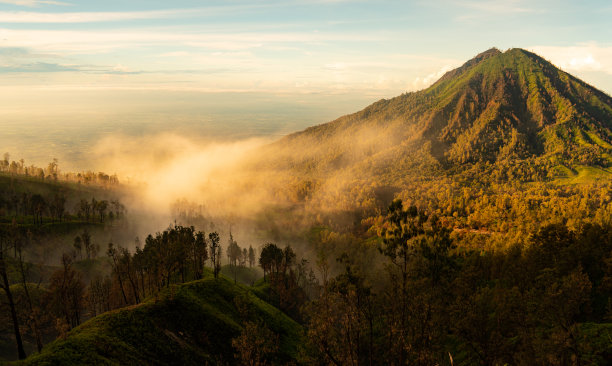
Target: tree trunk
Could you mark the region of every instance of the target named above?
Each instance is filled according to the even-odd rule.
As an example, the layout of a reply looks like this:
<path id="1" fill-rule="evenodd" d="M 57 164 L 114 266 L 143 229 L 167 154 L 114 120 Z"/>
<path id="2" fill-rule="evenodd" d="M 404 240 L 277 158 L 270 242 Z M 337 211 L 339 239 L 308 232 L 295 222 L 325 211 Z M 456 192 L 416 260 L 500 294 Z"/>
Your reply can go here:
<path id="1" fill-rule="evenodd" d="M 0 254 L 0 270 L 3 281 L 3 288 L 6 294 L 11 312 L 11 315 L 13 323 L 16 342 L 17 343 L 18 355 L 19 359 L 25 359 L 26 355 L 24 350 L 21 336 L 18 321 L 17 315 L 8 279 L 4 259 Z"/>
<path id="2" fill-rule="evenodd" d="M 32 302 L 27 285 L 25 274 L 25 270 L 23 260 L 21 257 L 21 253 L 20 251 L 19 261 L 22 283 L 28 304 L 29 308 L 32 325 L 37 345 L 37 349 L 40 354 L 43 347 L 42 338 L 41 333 L 39 328 L 37 316 L 34 310 Z"/>

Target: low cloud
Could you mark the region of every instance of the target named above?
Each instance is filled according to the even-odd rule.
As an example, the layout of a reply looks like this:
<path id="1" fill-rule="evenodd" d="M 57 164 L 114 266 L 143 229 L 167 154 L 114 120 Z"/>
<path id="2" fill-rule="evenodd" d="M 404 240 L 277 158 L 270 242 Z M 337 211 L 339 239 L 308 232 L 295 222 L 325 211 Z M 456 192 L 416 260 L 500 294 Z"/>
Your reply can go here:
<path id="1" fill-rule="evenodd" d="M 242 176 L 240 165 L 255 149 L 268 141 L 264 139 L 252 139 L 229 142 L 215 142 L 192 139 L 172 133 L 164 133 L 155 135 L 135 137 L 117 135 L 104 138 L 97 143 L 92 152 L 92 159 L 101 170 L 118 173 L 120 179 L 138 187 L 136 197 L 146 208 L 161 213 L 168 212 L 170 205 L 181 198 L 211 207 L 244 212 L 249 204 L 259 199 L 256 192 L 247 192 L 242 190 L 243 183 L 256 178 Z M 240 201 L 242 206 L 235 206 L 231 204 L 235 200 Z"/>
<path id="2" fill-rule="evenodd" d="M 560 68 L 569 71 L 592 71 L 603 72 L 612 75 L 612 46 L 602 46 L 597 43 L 585 43 L 573 46 L 534 46 L 529 49 L 547 59 Z"/>
<path id="3" fill-rule="evenodd" d="M 450 65 L 446 65 L 437 71 L 431 73 L 423 77 L 418 77 L 413 81 L 412 86 L 415 90 L 420 90 L 428 87 L 443 76 L 447 72 L 455 68 Z"/>

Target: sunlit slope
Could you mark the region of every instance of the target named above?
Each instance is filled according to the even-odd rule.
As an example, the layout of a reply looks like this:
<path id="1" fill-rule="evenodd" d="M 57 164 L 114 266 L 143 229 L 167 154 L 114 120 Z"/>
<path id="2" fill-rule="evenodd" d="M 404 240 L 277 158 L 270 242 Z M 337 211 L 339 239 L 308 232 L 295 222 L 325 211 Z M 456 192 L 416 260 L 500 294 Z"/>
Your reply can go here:
<path id="1" fill-rule="evenodd" d="M 575 167 L 580 166 L 608 167 L 612 161 L 612 98 L 604 93 L 559 69 L 539 56 L 521 49 L 511 49 L 503 53 L 495 48 L 480 54 L 460 67 L 446 74 L 432 86 L 422 91 L 404 94 L 388 100 L 381 100 L 358 112 L 286 137 L 271 147 L 276 152 L 267 164 L 274 167 L 288 168 L 306 175 L 319 176 L 346 171 L 357 177 L 375 174 L 378 178 L 393 181 L 398 172 L 435 173 L 478 164 L 491 164 L 513 160 L 533 161 L 551 173 L 557 166 Z"/>
<path id="2" fill-rule="evenodd" d="M 109 312 L 96 317 L 71 331 L 65 340 L 58 340 L 46 346 L 41 354 L 32 356 L 17 365 L 100 365 L 104 364 L 131 365 L 178 365 L 235 364 L 232 339 L 238 337 L 246 321 L 263 324 L 279 336 L 278 351 L 273 358 L 276 363 L 284 364 L 297 358 L 301 327 L 279 310 L 259 299 L 246 287 L 223 278 L 216 280 L 210 275 L 205 279 L 171 287 L 156 297 L 138 305 Z"/>

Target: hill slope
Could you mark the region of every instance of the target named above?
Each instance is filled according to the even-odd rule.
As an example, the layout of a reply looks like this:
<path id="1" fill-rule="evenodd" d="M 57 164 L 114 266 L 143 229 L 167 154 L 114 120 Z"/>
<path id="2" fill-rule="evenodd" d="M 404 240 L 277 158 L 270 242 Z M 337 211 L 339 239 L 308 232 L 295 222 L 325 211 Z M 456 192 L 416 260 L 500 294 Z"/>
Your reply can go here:
<path id="1" fill-rule="evenodd" d="M 283 313 L 253 295 L 247 287 L 234 284 L 223 277 L 216 280 L 210 276 L 205 279 L 171 287 L 160 294 L 157 299 L 150 299 L 142 304 L 109 312 L 96 317 L 71 331 L 65 340 L 59 339 L 45 347 L 42 353 L 15 364 L 22 365 L 43 365 L 60 364 L 64 365 L 107 364 L 191 365 L 214 364 L 235 364 L 232 340 L 240 335 L 246 322 L 261 322 L 279 336 L 279 348 L 271 360 L 275 363 L 285 363 L 296 359 L 301 327 Z"/>

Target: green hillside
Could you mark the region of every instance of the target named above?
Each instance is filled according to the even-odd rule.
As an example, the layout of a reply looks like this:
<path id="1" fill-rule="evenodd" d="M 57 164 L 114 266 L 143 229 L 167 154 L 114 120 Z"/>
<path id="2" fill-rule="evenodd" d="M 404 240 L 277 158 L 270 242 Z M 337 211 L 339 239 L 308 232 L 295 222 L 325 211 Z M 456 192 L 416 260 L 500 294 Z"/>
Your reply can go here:
<path id="1" fill-rule="evenodd" d="M 232 346 L 232 339 L 239 337 L 248 323 L 269 328 L 278 338 L 277 351 L 267 357 L 274 364 L 283 364 L 297 359 L 301 333 L 301 327 L 277 309 L 256 297 L 246 286 L 233 284 L 229 279 L 221 277 L 217 281 L 210 275 L 205 279 L 171 287 L 163 291 L 157 296 L 137 305 L 105 313 L 90 320 L 68 333 L 66 339 L 59 339 L 44 348 L 42 352 L 14 365 L 114 365 L 142 364 L 166 365 L 239 364 L 234 358 L 235 350 Z"/>

